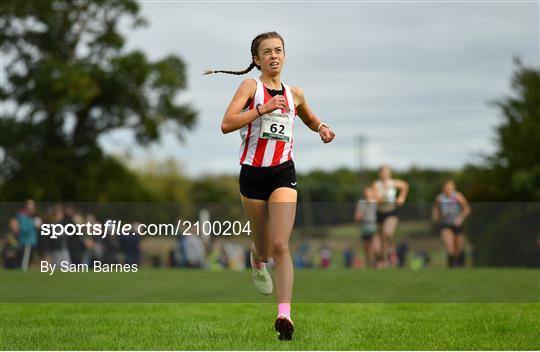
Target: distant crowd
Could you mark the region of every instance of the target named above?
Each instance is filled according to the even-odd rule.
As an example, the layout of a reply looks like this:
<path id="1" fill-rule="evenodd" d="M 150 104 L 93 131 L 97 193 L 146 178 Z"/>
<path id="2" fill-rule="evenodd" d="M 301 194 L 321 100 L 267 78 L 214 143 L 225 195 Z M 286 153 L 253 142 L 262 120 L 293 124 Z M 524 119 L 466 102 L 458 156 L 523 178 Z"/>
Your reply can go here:
<path id="1" fill-rule="evenodd" d="M 8 269 L 17 269 L 28 270 L 31 264 L 41 260 L 58 265 L 62 262 L 73 264 L 88 264 L 90 268 L 95 260 L 107 264 L 133 264 L 154 267 L 206 268 L 210 270 L 243 270 L 250 267 L 249 256 L 249 248 L 233 241 L 217 240 L 210 241 L 208 236 L 178 236 L 178 240 L 172 248 L 168 248 L 166 253 L 151 251 L 145 252 L 141 243 L 142 236 L 107 236 L 103 238 L 96 236 L 60 236 L 54 239 L 49 236 L 40 236 L 41 223 L 58 224 L 94 224 L 99 222 L 94 214 L 84 212 L 70 204 L 56 204 L 37 210 L 34 200 L 27 200 L 24 205 L 9 219 L 7 229 L 1 243 L 3 268 Z M 299 243 L 293 253 L 293 260 L 296 268 L 328 268 L 333 265 L 355 268 L 361 268 L 364 264 L 360 257 L 356 256 L 352 245 L 340 253 L 340 259 L 335 259 L 335 254 L 326 244 L 317 248 L 307 240 Z"/>

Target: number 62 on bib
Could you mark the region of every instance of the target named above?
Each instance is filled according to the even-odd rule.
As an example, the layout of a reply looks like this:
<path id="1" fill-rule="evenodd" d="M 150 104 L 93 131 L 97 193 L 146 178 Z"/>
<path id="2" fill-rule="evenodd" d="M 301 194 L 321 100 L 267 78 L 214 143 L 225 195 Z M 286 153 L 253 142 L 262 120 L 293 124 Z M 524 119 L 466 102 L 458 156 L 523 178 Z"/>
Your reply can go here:
<path id="1" fill-rule="evenodd" d="M 269 113 L 261 116 L 261 125 L 260 138 L 279 141 L 289 142 L 291 141 L 292 133 L 293 120 L 288 114 L 278 113 Z"/>

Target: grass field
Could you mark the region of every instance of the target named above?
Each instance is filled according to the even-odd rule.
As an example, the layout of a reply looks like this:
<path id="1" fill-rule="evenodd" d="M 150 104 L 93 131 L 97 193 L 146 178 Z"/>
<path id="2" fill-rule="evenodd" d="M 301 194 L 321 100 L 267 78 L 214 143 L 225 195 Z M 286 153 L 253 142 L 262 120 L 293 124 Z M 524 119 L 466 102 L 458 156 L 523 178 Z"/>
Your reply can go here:
<path id="1" fill-rule="evenodd" d="M 296 270 L 293 301 L 305 303 L 540 303 L 540 270 L 528 269 L 478 269 L 456 270 L 437 269 L 409 270 L 389 270 L 381 271 L 337 269 Z M 263 296 L 255 294 L 248 271 L 216 271 L 180 269 L 144 269 L 134 273 L 57 273 L 53 275 L 38 272 L 0 271 L 1 302 L 6 303 L 272 303 L 276 299 L 272 296 Z"/>
<path id="2" fill-rule="evenodd" d="M 427 270 L 416 271 L 338 271 L 297 271 L 295 296 L 304 297 L 293 304 L 292 316 L 297 331 L 292 342 L 278 342 L 273 325 L 277 310 L 272 298 L 259 296 L 250 285 L 248 272 L 220 272 L 169 270 L 141 271 L 139 279 L 151 286 L 136 295 L 125 296 L 125 301 L 134 303 L 122 303 L 118 291 L 131 289 L 125 277 L 138 278 L 129 274 L 68 274 L 49 277 L 38 273 L 1 272 L 1 291 L 0 317 L 1 335 L 0 350 L 53 350 L 58 349 L 81 350 L 138 350 L 142 349 L 173 350 L 180 349 L 195 350 L 275 350 L 279 349 L 308 350 L 386 349 L 403 350 L 431 349 L 540 350 L 540 285 L 538 270 L 479 269 L 462 271 Z M 199 302 L 207 302 L 216 297 L 203 292 L 229 290 L 236 285 L 241 285 L 235 292 L 241 291 L 255 303 L 196 303 L 191 295 L 184 301 L 172 294 L 179 289 L 182 294 L 201 295 Z M 388 286 L 389 279 L 394 290 L 406 290 L 404 295 L 383 296 L 375 299 L 372 295 Z M 346 289 L 363 293 L 356 296 L 336 296 L 324 297 L 327 292 Z M 217 276 L 226 278 L 218 284 L 189 288 L 197 282 L 193 277 L 200 278 L 199 285 Z M 454 290 L 447 294 L 440 290 L 431 291 L 445 280 L 457 283 L 445 288 Z M 466 285 L 471 292 L 462 296 L 454 303 L 448 299 Z M 93 295 L 80 297 L 60 293 L 70 290 L 77 293 L 90 290 Z M 164 290 L 172 295 L 167 303 L 140 303 L 165 301 L 162 296 L 153 296 Z M 331 303 L 306 303 L 316 296 Z M 353 297 L 356 303 L 340 303 L 344 297 Z M 44 303 L 52 301 L 51 292 L 57 292 L 56 303 Z M 39 291 L 46 287 L 58 286 L 54 291 Z M 517 290 L 508 290 L 508 285 L 520 284 Z M 32 295 L 24 295 L 24 290 L 38 290 Z M 104 281 L 113 282 L 112 286 L 102 286 Z M 316 283 L 321 276 L 323 289 Z M 403 300 L 399 300 L 411 295 L 415 299 Z M 81 277 L 86 285 L 79 287 Z M 487 293 L 498 286 L 498 292 Z M 158 287 L 152 287 L 158 282 L 163 284 Z"/>
<path id="3" fill-rule="evenodd" d="M 54 350 L 58 349 L 79 350 L 146 350 L 206 349 L 261 350 L 290 349 L 303 350 L 382 349 L 405 350 L 427 349 L 482 350 L 540 350 L 540 304 L 298 304 L 293 307 L 293 317 L 297 331 L 292 342 L 278 342 L 272 324 L 275 317 L 275 305 L 269 304 L 105 304 L 1 304 L 2 350 Z"/>

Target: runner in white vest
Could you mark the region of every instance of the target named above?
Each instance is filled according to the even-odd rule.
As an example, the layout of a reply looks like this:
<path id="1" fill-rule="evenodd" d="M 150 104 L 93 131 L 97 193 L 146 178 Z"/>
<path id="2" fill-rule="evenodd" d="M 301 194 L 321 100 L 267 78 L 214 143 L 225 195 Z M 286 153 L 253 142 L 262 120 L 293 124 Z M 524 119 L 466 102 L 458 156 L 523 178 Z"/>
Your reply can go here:
<path id="1" fill-rule="evenodd" d="M 402 180 L 392 178 L 391 168 L 387 165 L 383 165 L 379 170 L 379 179 L 375 181 L 372 185 L 378 203 L 377 218 L 377 222 L 379 226 L 378 235 L 380 236 L 381 248 L 378 257 L 379 260 L 378 267 L 385 267 L 389 265 L 394 266 L 397 264 L 397 257 L 394 239 L 394 234 L 397 228 L 399 222 L 398 213 L 399 209 L 405 202 L 409 188 L 408 183 Z"/>

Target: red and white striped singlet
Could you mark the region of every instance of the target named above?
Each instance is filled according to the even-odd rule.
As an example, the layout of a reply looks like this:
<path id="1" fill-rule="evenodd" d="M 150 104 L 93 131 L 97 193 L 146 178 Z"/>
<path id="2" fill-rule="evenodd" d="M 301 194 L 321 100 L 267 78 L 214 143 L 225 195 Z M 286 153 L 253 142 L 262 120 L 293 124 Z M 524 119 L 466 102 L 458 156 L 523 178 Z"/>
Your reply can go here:
<path id="1" fill-rule="evenodd" d="M 240 165 L 249 165 L 259 167 L 266 167 L 279 165 L 293 158 L 293 137 L 290 142 L 278 141 L 261 138 L 259 138 L 262 121 L 260 116 L 239 130 L 242 141 L 240 149 Z M 247 109 L 252 109 L 259 104 L 262 105 L 272 98 L 259 78 L 255 78 L 257 85 L 255 95 Z M 291 88 L 283 83 L 284 91 L 284 95 L 289 111 L 282 110 L 282 113 L 288 113 L 289 117 L 294 119 L 296 115 L 296 110 L 292 93 Z"/>

